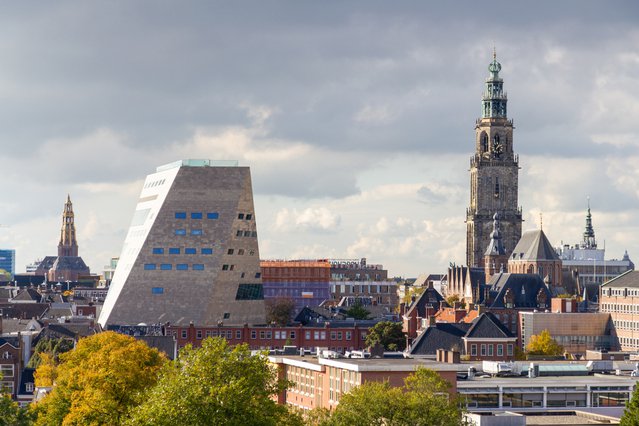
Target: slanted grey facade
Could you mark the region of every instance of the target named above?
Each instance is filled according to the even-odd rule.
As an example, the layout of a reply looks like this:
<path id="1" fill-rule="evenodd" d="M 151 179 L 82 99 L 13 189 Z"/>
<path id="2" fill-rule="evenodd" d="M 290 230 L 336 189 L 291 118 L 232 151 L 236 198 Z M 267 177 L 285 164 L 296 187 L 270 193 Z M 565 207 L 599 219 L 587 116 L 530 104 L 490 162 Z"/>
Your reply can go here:
<path id="1" fill-rule="evenodd" d="M 265 313 L 250 171 L 248 167 L 238 167 L 234 164 L 212 162 L 208 160 L 184 160 L 158 168 L 156 173 L 147 176 L 99 321 L 101 326 L 170 323 L 175 325 L 193 323 L 199 326 L 223 324 L 228 325 L 265 324 Z"/>

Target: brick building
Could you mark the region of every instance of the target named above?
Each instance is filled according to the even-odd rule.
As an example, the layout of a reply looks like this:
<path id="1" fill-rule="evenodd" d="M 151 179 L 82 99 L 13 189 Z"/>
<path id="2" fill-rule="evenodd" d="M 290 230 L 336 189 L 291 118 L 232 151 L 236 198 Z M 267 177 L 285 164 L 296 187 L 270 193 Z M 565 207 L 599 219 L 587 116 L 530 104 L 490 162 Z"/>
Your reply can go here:
<path id="1" fill-rule="evenodd" d="M 420 359 L 333 359 L 318 357 L 280 356 L 270 356 L 269 360 L 278 367 L 279 377 L 289 380 L 292 384 L 291 388 L 281 393 L 278 397 L 278 403 L 287 404 L 302 410 L 310 410 L 317 407 L 332 409 L 338 404 L 341 396 L 358 386 L 366 382 L 387 382 L 392 386 L 403 386 L 405 378 L 419 367 L 431 368 L 452 385 L 450 392 L 456 394 L 456 375 L 459 365 L 441 363 Z"/>
<path id="2" fill-rule="evenodd" d="M 288 298 L 295 302 L 295 315 L 306 306 L 315 307 L 331 297 L 329 284 L 331 279 L 331 265 L 328 260 L 264 260 L 260 261 L 265 302 L 270 299 Z"/>
<path id="3" fill-rule="evenodd" d="M 612 340 L 611 345 L 613 349 L 618 348 L 625 351 L 635 351 L 639 350 L 639 271 L 630 270 L 602 285 L 600 291 L 600 298 L 599 302 L 600 312 L 610 314 L 612 322 Z"/>

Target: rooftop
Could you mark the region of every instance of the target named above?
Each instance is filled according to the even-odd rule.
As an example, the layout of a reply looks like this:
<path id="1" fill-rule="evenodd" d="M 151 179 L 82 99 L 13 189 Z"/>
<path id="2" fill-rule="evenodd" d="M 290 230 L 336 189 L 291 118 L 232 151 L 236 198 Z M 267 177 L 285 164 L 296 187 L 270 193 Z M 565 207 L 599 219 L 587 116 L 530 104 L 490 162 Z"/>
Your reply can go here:
<path id="1" fill-rule="evenodd" d="M 156 168 L 156 172 L 160 172 L 179 167 L 238 167 L 238 161 L 234 160 L 218 160 L 196 159 L 185 159 L 183 160 L 179 160 L 174 162 L 159 166 Z"/>

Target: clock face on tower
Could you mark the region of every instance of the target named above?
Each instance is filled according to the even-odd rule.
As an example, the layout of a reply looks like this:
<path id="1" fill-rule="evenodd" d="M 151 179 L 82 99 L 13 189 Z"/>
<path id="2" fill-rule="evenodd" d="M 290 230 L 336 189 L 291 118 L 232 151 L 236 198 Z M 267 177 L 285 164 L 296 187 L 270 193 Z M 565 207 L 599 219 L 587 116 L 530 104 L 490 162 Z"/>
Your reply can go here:
<path id="1" fill-rule="evenodd" d="M 493 156 L 496 158 L 500 158 L 503 152 L 503 147 L 502 143 L 498 140 L 495 140 L 493 143 L 492 150 Z"/>

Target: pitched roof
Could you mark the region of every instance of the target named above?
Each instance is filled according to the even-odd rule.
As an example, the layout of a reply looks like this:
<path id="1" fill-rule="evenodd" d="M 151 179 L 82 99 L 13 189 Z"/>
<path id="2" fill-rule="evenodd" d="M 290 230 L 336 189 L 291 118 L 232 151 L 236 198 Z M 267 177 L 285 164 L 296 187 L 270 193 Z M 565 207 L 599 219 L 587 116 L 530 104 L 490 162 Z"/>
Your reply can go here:
<path id="1" fill-rule="evenodd" d="M 34 384 L 34 375 L 35 369 L 31 368 L 24 368 L 22 371 L 19 387 L 17 394 L 22 395 L 33 395 L 33 389 L 31 392 L 27 392 L 26 388 L 26 384 L 29 383 Z"/>
<path id="2" fill-rule="evenodd" d="M 472 324 L 464 323 L 438 323 L 429 327 L 415 339 L 410 348 L 410 354 L 415 355 L 434 355 L 438 349 L 450 350 L 455 349 L 459 351 L 463 346 L 462 338 L 470 328 Z"/>
<path id="3" fill-rule="evenodd" d="M 32 288 L 26 288 L 18 293 L 12 300 L 19 301 L 28 301 L 39 302 L 42 300 L 42 296 L 36 289 Z"/>
<path id="4" fill-rule="evenodd" d="M 411 316 L 416 312 L 418 317 L 425 318 L 426 316 L 426 307 L 434 308 L 434 311 L 431 311 L 431 313 L 439 309 L 440 302 L 444 300 L 443 296 L 436 290 L 432 288 L 426 288 L 410 306 L 406 313 L 407 318 Z"/>
<path id="5" fill-rule="evenodd" d="M 546 293 L 546 300 L 549 305 L 552 296 L 550 292 L 540 276 L 536 274 L 500 273 L 493 276 L 488 284 L 492 287 L 490 291 L 492 301 L 490 308 L 500 308 L 505 307 L 504 297 L 509 288 L 514 296 L 514 302 L 515 308 L 520 308 L 524 307 L 537 308 L 537 295 L 541 289 Z"/>
<path id="6" fill-rule="evenodd" d="M 512 252 L 511 259 L 516 260 L 560 260 L 554 248 L 547 238 L 542 230 L 533 230 L 524 233 Z"/>
<path id="7" fill-rule="evenodd" d="M 608 281 L 601 286 L 603 288 L 624 288 L 629 287 L 635 288 L 639 287 L 639 271 L 630 270 Z"/>
<path id="8" fill-rule="evenodd" d="M 495 315 L 489 312 L 485 312 L 475 319 L 471 327 L 465 335 L 466 338 L 515 338 L 516 336 L 511 333 L 501 322 Z"/>
<path id="9" fill-rule="evenodd" d="M 0 303 L 0 316 L 4 318 L 25 318 L 29 319 L 34 318 L 40 319 L 50 306 L 46 303 Z"/>

